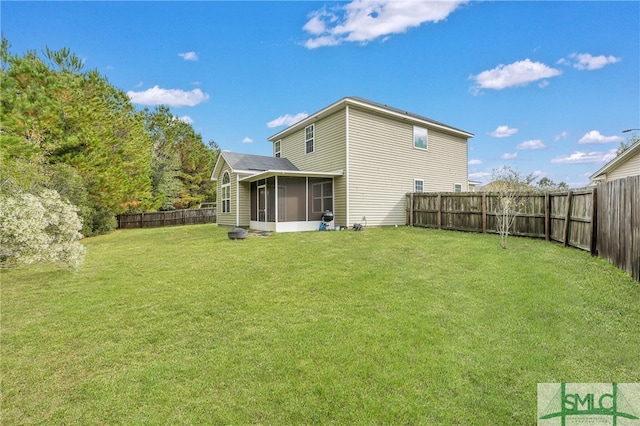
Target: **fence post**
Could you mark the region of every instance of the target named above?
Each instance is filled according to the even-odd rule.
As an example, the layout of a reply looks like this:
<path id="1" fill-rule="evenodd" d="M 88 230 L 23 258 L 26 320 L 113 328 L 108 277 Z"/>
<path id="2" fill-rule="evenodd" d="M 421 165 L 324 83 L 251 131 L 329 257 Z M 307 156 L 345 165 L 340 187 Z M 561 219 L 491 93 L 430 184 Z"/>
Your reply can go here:
<path id="1" fill-rule="evenodd" d="M 593 187 L 592 200 L 591 223 L 591 230 L 590 253 L 593 257 L 597 255 L 597 233 L 598 235 L 597 228 L 598 225 L 597 220 L 597 200 L 598 202 L 597 193 L 597 187 Z"/>
<path id="2" fill-rule="evenodd" d="M 442 198 L 440 193 L 438 193 L 437 198 L 437 228 L 441 230 L 442 218 Z"/>
<path id="3" fill-rule="evenodd" d="M 413 227 L 414 221 L 414 212 L 413 214 L 414 206 L 414 195 L 412 192 L 410 195 L 410 204 L 409 215 L 410 215 L 409 220 L 409 224 L 412 228 Z"/>
<path id="4" fill-rule="evenodd" d="M 571 190 L 567 193 L 567 206 L 564 226 L 563 237 L 563 246 L 565 247 L 569 245 L 569 233 L 571 214 L 571 210 L 572 196 L 573 194 Z"/>
<path id="5" fill-rule="evenodd" d="M 545 239 L 546 241 L 550 241 L 550 217 L 551 205 L 550 207 L 551 199 L 549 192 L 545 192 L 544 211 L 545 216 L 544 221 L 545 221 L 544 225 L 545 229 Z"/>
<path id="6" fill-rule="evenodd" d="M 140 228 L 141 228 L 145 227 L 143 226 L 144 222 L 144 212 L 142 212 L 140 218 Z"/>
<path id="7" fill-rule="evenodd" d="M 486 193 L 483 192 L 482 195 L 481 201 L 482 229 L 482 233 L 486 233 L 487 221 L 487 210 L 486 197 Z"/>

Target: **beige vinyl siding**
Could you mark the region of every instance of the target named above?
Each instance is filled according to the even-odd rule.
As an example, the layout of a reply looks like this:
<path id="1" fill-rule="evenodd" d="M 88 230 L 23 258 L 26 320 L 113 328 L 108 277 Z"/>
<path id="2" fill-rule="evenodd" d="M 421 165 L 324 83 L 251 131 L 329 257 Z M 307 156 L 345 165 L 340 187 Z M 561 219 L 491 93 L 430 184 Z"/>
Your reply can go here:
<path id="1" fill-rule="evenodd" d="M 408 119 L 402 121 L 375 114 L 352 106 L 349 115 L 350 142 L 349 163 L 349 195 L 350 205 L 348 225 L 362 222 L 365 216 L 367 225 L 385 225 L 404 224 L 406 220 L 406 193 L 413 191 L 414 179 L 424 179 L 424 191 L 453 191 L 453 183 L 462 183 L 463 190 L 467 190 L 467 140 L 434 129 L 422 124 L 416 125 L 428 128 L 428 150 L 413 148 L 413 122 Z"/>
<path id="2" fill-rule="evenodd" d="M 346 130 L 345 110 L 343 109 L 333 114 L 315 122 L 315 141 L 314 152 L 305 154 L 305 126 L 296 132 L 281 140 L 281 157 L 287 158 L 301 170 L 305 171 L 326 172 L 333 172 L 339 170 L 346 171 Z M 346 180 L 344 176 L 334 177 L 334 209 L 335 223 L 342 226 L 346 226 Z"/>
<path id="3" fill-rule="evenodd" d="M 230 168 L 225 162 L 217 178 L 217 206 L 219 206 L 217 210 L 217 223 L 220 225 L 235 226 L 236 222 L 236 213 L 235 194 L 237 182 L 236 181 L 236 174 L 232 172 Z M 227 170 L 230 174 L 231 187 L 230 190 L 230 213 L 222 213 L 222 177 Z"/>
<path id="4" fill-rule="evenodd" d="M 235 204 L 239 206 L 239 209 L 237 217 L 238 222 L 237 226 L 244 227 L 250 227 L 250 213 L 251 215 L 250 198 L 251 195 L 250 190 L 250 182 L 237 182 L 237 179 L 240 179 L 248 175 L 235 174 L 236 182 L 238 185 L 238 192 L 233 194 L 232 197 L 233 198 L 238 194 L 239 203 Z"/>
<path id="5" fill-rule="evenodd" d="M 608 181 L 626 177 L 631 176 L 640 175 L 640 154 L 635 153 L 637 154 L 624 163 L 619 166 L 614 170 L 607 173 L 606 181 Z"/>
<path id="6" fill-rule="evenodd" d="M 250 188 L 248 183 L 239 183 L 238 179 L 245 176 L 233 172 L 226 162 L 225 162 L 217 178 L 217 205 L 219 206 L 217 210 L 217 224 L 224 226 L 237 226 L 248 227 L 250 224 Z M 221 200 L 222 188 L 222 177 L 227 170 L 230 174 L 230 213 L 223 213 Z"/>

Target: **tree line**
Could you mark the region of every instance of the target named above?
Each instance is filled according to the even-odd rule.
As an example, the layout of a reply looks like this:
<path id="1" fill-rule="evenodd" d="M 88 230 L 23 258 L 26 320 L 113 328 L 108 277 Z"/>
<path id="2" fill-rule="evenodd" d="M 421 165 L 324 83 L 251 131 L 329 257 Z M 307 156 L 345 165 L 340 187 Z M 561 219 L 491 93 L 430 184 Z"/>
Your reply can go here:
<path id="1" fill-rule="evenodd" d="M 119 213 L 178 209 L 197 207 L 202 201 L 215 201 L 215 188 L 209 177 L 220 150 L 214 141 L 204 144 L 201 136 L 187 123 L 174 116 L 166 105 L 137 111 L 124 91 L 114 86 L 96 70 L 85 70 L 83 62 L 68 49 L 54 50 L 47 48 L 40 54 L 33 51 L 20 55 L 11 52 L 9 42 L 2 36 L 0 55 L 0 267 L 46 261 L 74 267 L 81 265 L 85 249 L 79 242 L 80 238 L 109 232 L 117 227 L 116 217 Z"/>
<path id="2" fill-rule="evenodd" d="M 8 42 L 3 36 L 1 48 L 0 95 L 1 192 L 4 196 L 27 193 L 37 195 L 46 189 L 57 192 L 62 200 L 74 206 L 82 222 L 81 235 L 88 236 L 109 232 L 115 228 L 117 213 L 164 210 L 196 207 L 202 202 L 215 200 L 215 188 L 209 177 L 219 151 L 216 142 L 210 141 L 207 146 L 193 127 L 172 114 L 167 106 L 137 111 L 124 91 L 114 86 L 95 70 L 85 70 L 82 61 L 68 49 L 54 50 L 47 48 L 40 54 L 33 51 L 20 55 L 12 53 Z"/>

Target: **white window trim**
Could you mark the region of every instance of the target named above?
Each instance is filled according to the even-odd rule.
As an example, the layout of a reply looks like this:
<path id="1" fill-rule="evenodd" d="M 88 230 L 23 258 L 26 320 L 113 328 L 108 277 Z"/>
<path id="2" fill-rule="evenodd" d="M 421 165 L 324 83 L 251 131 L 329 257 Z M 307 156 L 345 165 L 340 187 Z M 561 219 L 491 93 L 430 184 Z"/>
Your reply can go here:
<path id="1" fill-rule="evenodd" d="M 462 192 L 463 186 L 462 188 L 462 184 L 456 183 L 454 183 L 453 186 L 453 192 Z M 459 186 L 460 187 L 460 191 L 456 191 L 456 186 Z"/>
<path id="2" fill-rule="evenodd" d="M 314 152 L 315 152 L 315 123 L 305 127 L 305 132 L 304 130 L 305 138 L 305 154 L 310 154 Z M 308 139 L 307 136 L 307 129 L 308 129 L 311 128 L 312 130 L 312 137 Z M 311 151 L 307 151 L 307 144 L 310 140 L 312 144 L 312 148 Z"/>
<path id="3" fill-rule="evenodd" d="M 420 193 L 424 192 L 424 180 L 422 179 L 414 179 L 413 182 L 413 192 L 417 192 L 416 193 L 420 192 Z M 416 185 L 419 181 L 420 182 L 422 186 L 422 190 L 421 191 L 417 191 L 416 189 Z"/>
<path id="4" fill-rule="evenodd" d="M 276 140 L 278 141 L 274 142 L 274 157 L 281 157 L 281 140 Z"/>
<path id="5" fill-rule="evenodd" d="M 230 174 L 228 171 L 224 171 L 222 179 L 221 187 L 222 197 L 221 195 L 222 206 L 221 213 L 231 213 L 231 181 Z M 225 175 L 229 177 L 229 183 L 223 183 L 225 179 Z M 226 211 L 227 204 L 226 201 L 228 201 L 228 211 Z M 224 198 L 226 194 L 229 198 Z M 228 187 L 228 191 L 224 191 L 227 189 Z"/>
<path id="6" fill-rule="evenodd" d="M 425 127 L 418 126 L 414 125 L 413 127 L 413 131 L 412 144 L 413 148 L 419 150 L 424 151 L 428 151 L 429 143 L 429 133 L 427 128 Z M 426 145 L 423 149 L 423 147 L 416 146 L 415 141 L 416 143 L 416 129 L 420 129 L 424 130 L 425 134 L 425 145 Z"/>

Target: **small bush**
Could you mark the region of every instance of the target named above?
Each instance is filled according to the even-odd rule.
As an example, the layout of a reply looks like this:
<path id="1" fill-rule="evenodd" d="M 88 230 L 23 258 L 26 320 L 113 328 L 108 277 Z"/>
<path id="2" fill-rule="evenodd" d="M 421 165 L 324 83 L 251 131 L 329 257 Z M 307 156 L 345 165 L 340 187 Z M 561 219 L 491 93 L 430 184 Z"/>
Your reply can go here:
<path id="1" fill-rule="evenodd" d="M 5 267 L 40 262 L 52 262 L 75 268 L 81 265 L 84 258 L 85 248 L 79 242 L 81 236 L 82 222 L 78 216 L 76 207 L 64 201 L 56 191 L 48 189 L 36 194 L 20 192 L 0 195 L 0 264 Z"/>

